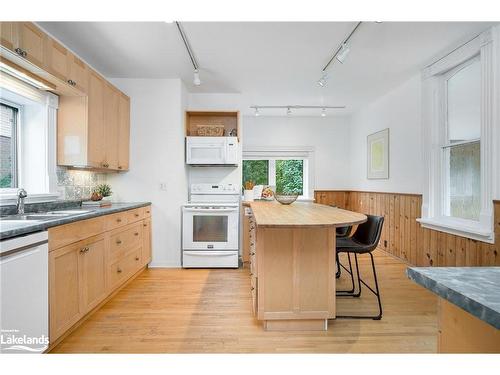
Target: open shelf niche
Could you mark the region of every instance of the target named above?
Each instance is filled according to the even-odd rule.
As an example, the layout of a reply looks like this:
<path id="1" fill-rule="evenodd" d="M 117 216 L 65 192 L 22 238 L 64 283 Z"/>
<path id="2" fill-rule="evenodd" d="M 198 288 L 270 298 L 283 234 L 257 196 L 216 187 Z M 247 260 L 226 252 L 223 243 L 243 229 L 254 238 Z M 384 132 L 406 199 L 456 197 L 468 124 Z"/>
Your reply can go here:
<path id="1" fill-rule="evenodd" d="M 240 116 L 239 111 L 186 111 L 186 136 L 198 136 L 198 125 L 224 125 L 224 136 L 228 136 L 233 129 L 236 129 L 236 134 L 239 142 L 240 128 Z"/>

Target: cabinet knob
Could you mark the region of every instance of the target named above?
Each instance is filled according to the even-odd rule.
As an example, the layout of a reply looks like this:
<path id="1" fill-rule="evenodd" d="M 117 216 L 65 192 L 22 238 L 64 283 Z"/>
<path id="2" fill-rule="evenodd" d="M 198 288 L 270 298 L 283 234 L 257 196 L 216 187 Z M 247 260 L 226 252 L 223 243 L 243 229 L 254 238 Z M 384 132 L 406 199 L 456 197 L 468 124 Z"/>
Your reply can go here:
<path id="1" fill-rule="evenodd" d="M 118 166 L 118 169 L 123 169 L 123 167 L 122 166 Z"/>
<path id="2" fill-rule="evenodd" d="M 88 247 L 83 247 L 80 251 L 80 253 L 85 253 L 89 251 L 91 249 Z"/>
<path id="3" fill-rule="evenodd" d="M 147 227 L 147 224 L 145 223 L 142 225 L 145 227 Z"/>
<path id="4" fill-rule="evenodd" d="M 251 291 L 255 290 L 255 288 L 253 287 L 251 287 Z"/>
<path id="5" fill-rule="evenodd" d="M 122 243 L 122 242 L 119 238 L 117 241 L 116 239 L 116 244 L 118 244 L 118 245 Z"/>
<path id="6" fill-rule="evenodd" d="M 135 259 L 137 261 L 139 261 L 140 258 L 136 256 Z"/>
<path id="7" fill-rule="evenodd" d="M 122 273 L 122 269 L 121 268 L 117 268 L 117 273 Z"/>
<path id="8" fill-rule="evenodd" d="M 15 49 L 15 52 L 19 55 L 23 57 L 26 57 L 27 56 L 27 52 L 18 47 L 18 48 Z"/>
<path id="9" fill-rule="evenodd" d="M 253 255 L 251 256 L 255 255 L 255 252 L 251 252 L 250 255 Z"/>
<path id="10" fill-rule="evenodd" d="M 137 236 L 140 234 L 137 232 L 135 232 L 134 235 Z"/>
<path id="11" fill-rule="evenodd" d="M 117 218 L 116 220 L 119 224 L 122 220 L 121 218 Z"/>
<path id="12" fill-rule="evenodd" d="M 139 214 L 137 213 L 133 214 L 136 216 L 134 217 L 139 217 Z"/>

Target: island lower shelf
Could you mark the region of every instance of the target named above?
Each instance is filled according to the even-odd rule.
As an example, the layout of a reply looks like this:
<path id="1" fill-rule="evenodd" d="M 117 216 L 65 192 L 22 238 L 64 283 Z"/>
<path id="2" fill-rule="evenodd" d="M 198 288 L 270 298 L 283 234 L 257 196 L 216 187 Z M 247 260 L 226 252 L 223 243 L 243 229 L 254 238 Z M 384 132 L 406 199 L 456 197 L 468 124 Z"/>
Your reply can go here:
<path id="1" fill-rule="evenodd" d="M 266 330 L 327 330 L 328 320 L 335 318 L 335 228 L 339 226 L 358 224 L 366 220 L 365 215 L 311 203 L 296 203 L 290 206 L 282 206 L 276 203 L 255 202 L 250 204 L 252 215 L 250 219 L 250 268 L 254 314 Z"/>

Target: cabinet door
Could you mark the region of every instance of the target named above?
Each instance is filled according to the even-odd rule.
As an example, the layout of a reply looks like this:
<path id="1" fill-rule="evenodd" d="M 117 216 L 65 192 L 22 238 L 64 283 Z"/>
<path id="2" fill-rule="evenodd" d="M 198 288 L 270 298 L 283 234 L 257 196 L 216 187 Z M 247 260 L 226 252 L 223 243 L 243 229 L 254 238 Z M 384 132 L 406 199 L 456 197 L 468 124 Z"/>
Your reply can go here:
<path id="1" fill-rule="evenodd" d="M 119 113 L 118 109 L 119 103 L 119 97 L 120 93 L 112 86 L 109 84 L 105 84 L 104 105 L 104 123 L 105 145 L 105 158 L 106 168 L 113 169 L 118 169 L 118 117 Z"/>
<path id="2" fill-rule="evenodd" d="M 39 67 L 44 67 L 44 40 L 47 36 L 32 23 L 28 22 L 23 22 L 19 24 L 18 45 L 26 54 L 24 57 L 29 61 Z"/>
<path id="3" fill-rule="evenodd" d="M 68 78 L 73 82 L 72 85 L 82 92 L 87 94 L 88 86 L 88 67 L 85 63 L 72 53 L 68 51 Z"/>
<path id="4" fill-rule="evenodd" d="M 0 22 L 0 44 L 4 47 L 12 51 L 14 51 L 17 45 L 18 41 L 18 23 L 14 22 Z"/>
<path id="5" fill-rule="evenodd" d="M 66 82 L 69 80 L 68 64 L 68 58 L 69 52 L 66 48 L 56 41 L 50 38 L 46 38 L 45 57 L 47 71 L 51 74 L 63 81 Z"/>
<path id="6" fill-rule="evenodd" d="M 152 258 L 152 237 L 151 222 L 151 218 L 146 218 L 148 219 L 143 220 L 143 239 L 142 256 L 142 261 L 144 265 L 145 265 L 151 262 Z"/>
<path id="7" fill-rule="evenodd" d="M 80 271 L 81 281 L 80 296 L 82 300 L 83 312 L 85 313 L 91 310 L 101 302 L 106 296 L 106 284 L 105 280 L 106 276 L 105 255 L 105 241 L 103 236 L 98 236 L 83 242 L 83 247 L 84 251 L 80 258 Z"/>
<path id="8" fill-rule="evenodd" d="M 88 101 L 88 142 L 87 146 L 88 150 L 88 165 L 93 167 L 100 168 L 106 167 L 105 158 L 104 116 L 104 111 L 103 107 L 104 103 L 104 93 L 105 81 L 98 74 L 93 71 L 89 71 L 89 78 Z"/>
<path id="9" fill-rule="evenodd" d="M 50 340 L 52 343 L 83 316 L 83 310 L 80 295 L 81 282 L 79 272 L 79 259 L 81 255 L 81 247 L 76 243 L 53 251 L 49 253 L 49 283 L 50 305 Z"/>
<path id="10" fill-rule="evenodd" d="M 130 132 L 130 100 L 125 94 L 120 94 L 119 99 L 119 108 L 118 151 L 118 170 L 129 170 L 129 154 Z"/>

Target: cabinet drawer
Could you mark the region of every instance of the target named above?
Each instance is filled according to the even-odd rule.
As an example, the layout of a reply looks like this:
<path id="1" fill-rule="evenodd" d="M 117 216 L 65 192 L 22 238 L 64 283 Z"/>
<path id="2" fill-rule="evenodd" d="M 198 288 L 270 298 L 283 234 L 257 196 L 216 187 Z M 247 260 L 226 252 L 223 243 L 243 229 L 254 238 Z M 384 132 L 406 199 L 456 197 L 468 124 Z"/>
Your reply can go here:
<path id="1" fill-rule="evenodd" d="M 108 268 L 108 284 L 111 289 L 115 289 L 117 287 L 131 276 L 140 269 L 141 265 L 141 246 L 120 260 L 110 264 Z"/>
<path id="2" fill-rule="evenodd" d="M 144 217 L 144 213 L 143 208 L 138 208 L 132 210 L 126 211 L 127 221 L 128 223 L 132 223 L 143 219 Z"/>
<path id="3" fill-rule="evenodd" d="M 53 250 L 72 243 L 100 234 L 104 231 L 104 217 L 98 217 L 96 218 L 89 219 L 54 227 L 48 229 L 49 241 L 49 251 Z"/>
<path id="4" fill-rule="evenodd" d="M 143 212 L 143 217 L 146 218 L 151 217 L 151 206 L 147 206 L 142 208 Z"/>
<path id="5" fill-rule="evenodd" d="M 124 211 L 106 216 L 105 225 L 107 231 L 115 229 L 123 226 L 129 223 L 127 222 L 128 216 L 127 211 Z"/>
<path id="6" fill-rule="evenodd" d="M 131 251 L 138 247 L 142 246 L 143 239 L 142 222 L 131 224 L 113 231 L 110 236 L 109 259 L 110 262 L 114 262 L 119 260 L 126 255 Z"/>

